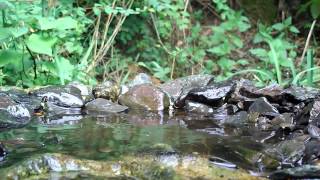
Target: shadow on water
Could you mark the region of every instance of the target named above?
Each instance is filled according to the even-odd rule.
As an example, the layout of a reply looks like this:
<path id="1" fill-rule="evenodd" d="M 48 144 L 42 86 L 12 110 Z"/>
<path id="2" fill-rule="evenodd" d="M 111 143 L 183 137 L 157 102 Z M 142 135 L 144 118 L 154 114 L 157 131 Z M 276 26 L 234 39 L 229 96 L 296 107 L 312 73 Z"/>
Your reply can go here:
<path id="1" fill-rule="evenodd" d="M 10 153 L 0 166 L 5 167 L 10 166 L 35 154 L 46 153 L 60 153 L 86 159 L 95 160 L 115 160 L 123 155 L 139 153 L 147 153 L 152 150 L 152 147 L 158 144 L 165 144 L 172 148 L 172 151 L 182 154 L 199 154 L 211 157 L 218 157 L 245 169 L 251 169 L 255 170 L 251 160 L 253 156 L 263 149 L 262 144 L 253 139 L 250 130 L 236 128 L 224 127 L 218 124 L 214 119 L 197 115 L 191 115 L 181 114 L 169 117 L 167 112 L 163 113 L 141 112 L 128 112 L 130 113 L 89 116 L 68 116 L 56 117 L 45 120 L 40 118 L 35 117 L 30 124 L 23 128 L 6 131 L 0 133 L 0 139 Z"/>

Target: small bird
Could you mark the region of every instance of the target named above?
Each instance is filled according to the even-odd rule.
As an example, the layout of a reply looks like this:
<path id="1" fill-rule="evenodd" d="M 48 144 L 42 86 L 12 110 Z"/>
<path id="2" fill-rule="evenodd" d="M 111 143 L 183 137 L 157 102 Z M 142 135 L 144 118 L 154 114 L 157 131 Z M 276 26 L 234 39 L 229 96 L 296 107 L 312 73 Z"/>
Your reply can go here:
<path id="1" fill-rule="evenodd" d="M 48 106 L 47 104 L 48 98 L 47 96 L 43 96 L 40 103 L 40 106 L 34 109 L 34 115 L 38 116 L 42 116 L 46 114 L 48 111 Z"/>

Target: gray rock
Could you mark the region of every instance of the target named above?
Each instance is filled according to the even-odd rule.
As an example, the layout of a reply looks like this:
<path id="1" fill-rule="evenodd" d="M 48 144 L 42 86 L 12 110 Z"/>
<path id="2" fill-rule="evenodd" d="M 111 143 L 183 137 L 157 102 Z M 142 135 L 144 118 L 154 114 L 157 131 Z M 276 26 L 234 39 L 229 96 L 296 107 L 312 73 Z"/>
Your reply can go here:
<path id="1" fill-rule="evenodd" d="M 14 101 L 8 96 L 4 94 L 0 94 L 0 128 L 13 128 L 22 126 L 26 124 L 30 121 L 30 118 L 31 116 L 29 111 L 24 105 L 17 103 Z"/>
<path id="2" fill-rule="evenodd" d="M 117 101 L 120 94 L 120 88 L 115 82 L 111 81 L 106 81 L 101 84 L 100 84 L 93 88 L 93 91 L 92 91 L 95 98 L 103 98 L 115 102 Z"/>
<path id="3" fill-rule="evenodd" d="M 221 85 L 217 85 L 198 88 L 197 88 L 190 90 L 186 96 L 182 96 L 177 99 L 174 104 L 175 106 L 179 108 L 184 107 L 186 99 L 187 100 L 191 100 L 193 101 L 202 103 L 213 107 L 218 107 L 222 106 L 225 102 L 227 102 L 231 94 L 234 89 L 234 84 L 230 84 L 224 85 L 225 84 Z"/>
<path id="4" fill-rule="evenodd" d="M 164 91 L 169 94 L 170 98 L 171 98 L 175 101 L 181 94 L 188 93 L 190 89 L 196 88 L 203 87 L 207 85 L 210 81 L 213 81 L 214 77 L 211 75 L 193 75 L 189 76 L 173 80 L 160 85 L 160 88 Z"/>
<path id="5" fill-rule="evenodd" d="M 258 98 L 249 108 L 248 112 L 250 113 L 254 113 L 254 112 L 258 113 L 262 115 L 275 116 L 280 115 L 277 109 L 271 104 L 268 101 L 265 97 L 260 97 L 262 98 Z"/>
<path id="6" fill-rule="evenodd" d="M 186 101 L 186 104 L 185 109 L 189 112 L 198 113 L 208 115 L 214 112 L 214 109 L 211 107 L 207 105 L 201 103 L 190 101 Z"/>
<path id="7" fill-rule="evenodd" d="M 227 125 L 238 127 L 239 126 L 243 126 L 247 124 L 248 122 L 249 117 L 248 113 L 244 111 L 241 111 L 239 112 L 234 115 L 227 116 L 224 122 Z"/>
<path id="8" fill-rule="evenodd" d="M 150 76 L 144 73 L 139 73 L 139 74 L 135 76 L 133 80 L 129 83 L 128 82 L 128 87 L 130 88 L 136 86 L 136 85 L 147 84 L 152 84 L 152 82 Z"/>
<path id="9" fill-rule="evenodd" d="M 287 179 L 309 179 L 320 178 L 320 166 L 318 165 L 303 165 L 303 166 L 291 168 L 280 170 L 278 170 L 274 172 L 270 175 L 270 178 L 275 180 L 280 179 L 278 180 Z"/>
<path id="10" fill-rule="evenodd" d="M 93 112 L 98 112 L 113 113 L 117 113 L 122 112 L 128 109 L 128 107 L 117 104 L 105 99 L 99 98 L 94 100 L 90 102 L 89 102 L 85 105 L 85 109 L 88 113 Z"/>
<path id="11" fill-rule="evenodd" d="M 119 99 L 120 104 L 127 106 L 131 109 L 141 109 L 152 110 L 156 111 L 163 110 L 168 108 L 170 104 L 170 102 L 169 98 L 166 93 L 165 93 L 159 88 L 150 84 L 143 84 L 141 85 L 137 85 L 132 88 L 126 93 L 120 96 Z"/>
<path id="12" fill-rule="evenodd" d="M 69 108 L 80 108 L 84 105 L 84 101 L 83 101 L 81 96 L 81 92 L 78 88 L 71 86 L 59 87 L 61 86 L 47 86 L 49 87 L 42 88 L 31 92 L 31 94 L 35 95 L 37 97 L 42 97 L 47 96 L 48 98 L 48 102 L 49 102 L 58 106 Z"/>

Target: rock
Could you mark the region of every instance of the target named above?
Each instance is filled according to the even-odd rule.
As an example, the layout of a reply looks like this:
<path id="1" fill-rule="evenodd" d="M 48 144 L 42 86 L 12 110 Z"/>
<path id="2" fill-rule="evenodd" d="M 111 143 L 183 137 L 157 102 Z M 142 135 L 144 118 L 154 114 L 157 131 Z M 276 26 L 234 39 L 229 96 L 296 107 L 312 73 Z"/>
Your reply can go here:
<path id="1" fill-rule="evenodd" d="M 212 75 L 193 75 L 189 76 L 173 80 L 160 85 L 160 88 L 165 92 L 175 101 L 180 95 L 188 93 L 188 91 L 194 88 L 204 87 L 205 86 L 211 81 L 214 79 Z"/>
<path id="2" fill-rule="evenodd" d="M 320 166 L 318 165 L 303 165 L 303 166 L 285 169 L 274 171 L 276 172 L 271 173 L 270 178 L 271 179 L 277 180 L 290 179 L 309 179 L 320 178 Z"/>
<path id="3" fill-rule="evenodd" d="M 195 155 L 182 156 L 175 154 L 162 154 L 158 156 L 148 155 L 135 155 L 131 156 L 125 155 L 118 160 L 102 161 L 98 161 L 83 159 L 78 159 L 71 156 L 59 154 L 46 154 L 42 155 L 34 156 L 13 166 L 1 169 L 0 174 L 3 179 L 48 179 L 51 174 L 66 174 L 72 172 L 75 174 L 82 174 L 84 173 L 90 177 L 93 175 L 99 179 L 170 179 L 215 179 L 223 177 L 226 177 L 230 179 L 240 179 L 247 180 L 260 179 L 249 174 L 241 169 L 228 169 L 209 164 L 208 159 Z"/>
<path id="4" fill-rule="evenodd" d="M 313 123 L 317 125 L 320 125 L 320 100 L 318 99 L 314 100 L 314 101 L 312 105 L 312 108 L 310 112 L 310 116 L 309 123 Z"/>
<path id="5" fill-rule="evenodd" d="M 304 155 L 302 161 L 303 164 L 307 164 L 308 162 L 308 164 L 312 163 L 312 161 L 320 157 L 320 141 L 318 140 L 313 139 L 311 140 L 310 141 L 306 143 L 305 148 Z"/>
<path id="6" fill-rule="evenodd" d="M 288 97 L 285 98 L 298 102 L 306 101 L 311 99 L 315 99 L 319 94 L 320 93 L 319 89 L 312 88 L 310 87 L 306 87 L 292 86 L 286 89 L 285 89 L 283 93 Z"/>
<path id="7" fill-rule="evenodd" d="M 4 160 L 7 154 L 7 151 L 4 145 L 0 142 L 0 162 Z"/>
<path id="8" fill-rule="evenodd" d="M 129 108 L 128 107 L 117 104 L 105 99 L 99 98 L 98 98 L 90 102 L 88 102 L 85 106 L 85 111 L 88 113 L 94 112 L 105 113 L 117 113 L 125 111 Z"/>
<path id="9" fill-rule="evenodd" d="M 207 105 L 200 103 L 187 100 L 186 103 L 185 109 L 189 112 L 196 113 L 198 113 L 208 115 L 214 112 L 214 109 L 211 107 Z"/>
<path id="10" fill-rule="evenodd" d="M 71 86 L 67 86 L 63 87 L 59 86 L 50 86 L 43 88 L 30 92 L 30 94 L 34 95 L 37 97 L 42 97 L 47 96 L 48 98 L 48 102 L 49 102 L 57 106 L 68 108 L 80 108 L 84 105 L 84 101 L 83 101 L 81 96 L 81 92 L 78 88 Z"/>
<path id="11" fill-rule="evenodd" d="M 249 113 L 253 113 L 255 112 L 261 114 L 261 115 L 274 116 L 280 115 L 277 109 L 272 105 L 271 105 L 265 97 L 260 97 L 262 98 L 259 98 L 250 106 L 248 111 Z"/>
<path id="12" fill-rule="evenodd" d="M 309 124 L 307 128 L 309 134 L 311 138 L 317 139 L 320 140 L 320 128 L 317 127 L 317 126 L 310 124 Z"/>
<path id="13" fill-rule="evenodd" d="M 283 88 L 280 86 L 276 84 L 272 84 L 263 88 L 257 88 L 251 81 L 245 80 L 241 80 L 238 84 L 238 91 L 241 96 L 244 97 L 251 99 L 255 99 L 257 98 L 264 97 L 268 99 L 269 101 L 274 102 L 278 102 L 279 100 L 283 100 L 283 93 L 282 95 Z"/>
<path id="14" fill-rule="evenodd" d="M 23 126 L 27 124 L 30 120 L 30 113 L 26 107 L 24 105 L 20 104 L 19 104 L 14 101 L 8 96 L 4 94 L 0 94 L 0 128 L 14 128 Z"/>
<path id="15" fill-rule="evenodd" d="M 294 167 L 302 159 L 304 152 L 305 148 L 304 141 L 306 138 L 306 136 L 298 136 L 293 139 L 282 141 L 266 149 L 265 152 L 270 156 L 280 161 L 281 161 L 283 167 Z"/>
<path id="16" fill-rule="evenodd" d="M 293 119 L 293 115 L 290 113 L 284 113 L 280 115 L 271 120 L 271 124 L 272 124 L 274 129 L 282 128 L 283 129 L 289 129 L 291 132 L 295 126 Z"/>
<path id="17" fill-rule="evenodd" d="M 144 109 L 154 111 L 167 109 L 169 107 L 170 103 L 169 97 L 161 89 L 149 84 L 143 84 L 141 85 L 137 85 L 132 88 L 126 93 L 120 96 L 119 99 L 120 104 L 127 106 L 131 109 Z"/>
<path id="18" fill-rule="evenodd" d="M 234 88 L 233 84 L 227 84 L 229 85 L 225 85 L 219 86 L 221 85 L 214 86 L 210 86 L 192 89 L 189 92 L 186 96 L 182 96 L 178 98 L 175 102 L 175 107 L 176 107 L 180 108 L 184 106 L 186 100 L 190 100 L 208 105 L 214 107 L 218 107 L 222 106 L 225 102 L 227 102 Z"/>
<path id="19" fill-rule="evenodd" d="M 98 85 L 94 88 L 93 89 L 93 94 L 95 98 L 103 98 L 115 102 L 117 101 L 120 94 L 120 88 L 115 82 L 111 81 L 106 81 L 99 85 Z"/>
<path id="20" fill-rule="evenodd" d="M 93 99 L 94 97 L 92 93 L 92 88 L 79 82 L 75 82 L 77 81 L 73 82 L 72 82 L 67 85 L 67 87 L 73 88 L 77 88 L 80 92 L 80 94 L 82 98 L 85 102 L 87 102 Z"/>
<path id="21" fill-rule="evenodd" d="M 247 124 L 248 122 L 249 115 L 248 114 L 246 111 L 241 111 L 235 114 L 236 115 L 231 115 L 226 118 L 224 122 L 226 125 L 238 127 L 239 126 L 243 126 Z"/>
<path id="22" fill-rule="evenodd" d="M 128 87 L 131 88 L 137 85 L 146 84 L 152 84 L 152 82 L 150 76 L 144 73 L 139 73 L 139 74 L 135 76 L 133 80 L 129 83 L 128 82 Z"/>

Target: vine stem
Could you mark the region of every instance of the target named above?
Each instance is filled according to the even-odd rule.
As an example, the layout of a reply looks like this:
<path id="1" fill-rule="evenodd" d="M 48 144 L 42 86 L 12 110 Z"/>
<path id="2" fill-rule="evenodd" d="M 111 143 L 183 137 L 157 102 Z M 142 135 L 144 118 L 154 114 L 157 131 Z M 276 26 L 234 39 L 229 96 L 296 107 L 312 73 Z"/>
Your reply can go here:
<path id="1" fill-rule="evenodd" d="M 300 66 L 304 58 L 306 53 L 309 46 L 310 41 L 315 25 L 317 20 L 315 19 L 312 24 L 309 32 L 308 35 L 305 45 L 302 55 L 300 58 L 300 59 L 297 64 Z"/>

